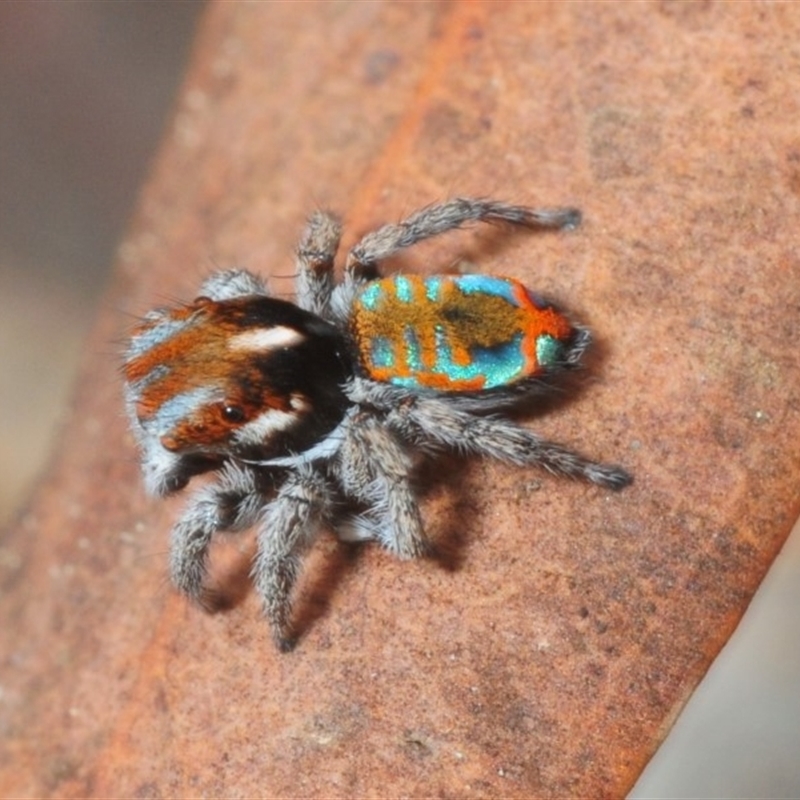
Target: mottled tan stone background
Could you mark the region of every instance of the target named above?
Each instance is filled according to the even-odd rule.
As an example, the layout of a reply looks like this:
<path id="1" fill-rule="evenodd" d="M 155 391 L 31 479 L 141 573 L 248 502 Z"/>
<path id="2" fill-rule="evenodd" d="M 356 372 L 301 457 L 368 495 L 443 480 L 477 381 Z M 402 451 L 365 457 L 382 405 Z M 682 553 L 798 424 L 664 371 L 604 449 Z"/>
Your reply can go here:
<path id="1" fill-rule="evenodd" d="M 81 342 L 93 321 L 124 225 L 167 120 L 201 5 L 190 3 L 121 3 L 0 3 L 0 520 L 4 523 L 23 508 L 27 494 L 45 464 L 70 396 Z M 795 754 L 800 734 L 800 533 L 796 530 L 738 631 L 691 701 L 635 791 L 637 797 L 755 796 L 792 797 L 800 793 L 800 768 Z M 0 538 L 0 572 L 16 568 Z M 96 358 L 113 358 L 116 344 L 111 342 Z M 609 117 L 609 133 L 626 129 Z M 3 688 L 0 684 L 0 729 L 3 724 Z M 718 41 L 721 55 L 727 57 L 724 40 Z"/>

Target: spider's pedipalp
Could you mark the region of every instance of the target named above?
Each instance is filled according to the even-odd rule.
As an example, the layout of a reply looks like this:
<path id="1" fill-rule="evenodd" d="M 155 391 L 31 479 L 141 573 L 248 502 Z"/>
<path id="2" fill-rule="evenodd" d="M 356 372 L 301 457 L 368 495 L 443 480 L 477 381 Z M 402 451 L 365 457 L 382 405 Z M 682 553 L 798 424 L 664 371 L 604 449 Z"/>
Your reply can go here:
<path id="1" fill-rule="evenodd" d="M 481 221 L 493 223 L 507 223 L 534 228 L 576 228 L 582 217 L 576 208 L 559 208 L 537 209 L 484 199 L 459 197 L 437 204 L 430 205 L 414 213 L 399 223 L 385 225 L 365 235 L 351 250 L 347 260 L 346 270 L 356 272 L 369 267 L 398 251 L 424 240 L 461 227 L 465 223 L 472 221 Z"/>

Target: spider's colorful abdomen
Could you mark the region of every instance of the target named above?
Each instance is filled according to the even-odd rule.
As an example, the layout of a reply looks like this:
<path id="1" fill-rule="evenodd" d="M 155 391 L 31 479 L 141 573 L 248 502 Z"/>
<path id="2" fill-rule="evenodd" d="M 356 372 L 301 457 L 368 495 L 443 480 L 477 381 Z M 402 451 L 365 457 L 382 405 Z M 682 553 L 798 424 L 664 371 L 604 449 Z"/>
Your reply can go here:
<path id="1" fill-rule="evenodd" d="M 424 277 L 409 275 L 398 275 L 368 283 L 357 297 L 352 310 L 351 327 L 358 348 L 361 365 L 371 379 L 411 388 L 430 388 L 446 392 L 481 391 L 508 385 L 544 373 L 563 365 L 566 351 L 577 333 L 567 318 L 555 308 L 532 295 L 520 282 L 512 279 L 478 275 Z"/>

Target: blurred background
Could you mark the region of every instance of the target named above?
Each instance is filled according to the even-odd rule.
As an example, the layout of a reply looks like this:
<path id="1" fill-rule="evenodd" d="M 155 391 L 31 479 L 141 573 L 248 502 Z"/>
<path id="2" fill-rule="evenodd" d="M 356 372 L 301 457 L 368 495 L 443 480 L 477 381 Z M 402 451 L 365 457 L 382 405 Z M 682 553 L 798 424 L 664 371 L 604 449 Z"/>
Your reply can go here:
<path id="1" fill-rule="evenodd" d="M 57 440 L 58 428 L 68 408 L 81 344 L 92 323 L 130 213 L 170 115 L 204 3 L 198 2 L 32 3 L 0 2 L 0 529 L 22 509 Z M 735 635 L 712 668 L 630 797 L 638 798 L 753 797 L 800 798 L 800 526 L 796 528 Z M 0 569 L 3 551 L 0 533 Z"/>
<path id="2" fill-rule="evenodd" d="M 109 276 L 115 250 L 169 114 L 189 52 L 195 24 L 205 4 L 198 2 L 37 3 L 0 1 L 0 524 L 4 523 L 26 495 L 51 448 L 60 417 L 66 410 L 78 355 Z"/>

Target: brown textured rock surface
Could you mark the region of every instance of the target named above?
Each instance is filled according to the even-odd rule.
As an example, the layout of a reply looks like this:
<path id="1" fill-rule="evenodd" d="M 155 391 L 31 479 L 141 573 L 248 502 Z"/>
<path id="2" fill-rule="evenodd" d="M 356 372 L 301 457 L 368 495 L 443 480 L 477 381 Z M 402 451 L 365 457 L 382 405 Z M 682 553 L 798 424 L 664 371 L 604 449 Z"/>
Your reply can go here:
<path id="1" fill-rule="evenodd" d="M 800 289 L 796 236 L 800 187 L 800 19 L 791 4 L 660 3 L 626 4 L 378 3 L 222 4 L 211 7 L 162 152 L 120 254 L 117 284 L 108 307 L 139 314 L 165 297 L 188 297 L 212 265 L 240 264 L 270 274 L 275 292 L 290 292 L 291 251 L 305 214 L 317 205 L 341 210 L 349 227 L 345 245 L 370 227 L 452 194 L 483 194 L 526 203 L 579 205 L 586 221 L 577 233 L 535 236 L 477 229 L 409 251 L 400 264 L 424 273 L 461 260 L 517 277 L 559 299 L 596 331 L 598 342 L 582 392 L 529 423 L 548 436 L 631 467 L 637 483 L 620 495 L 494 464 L 446 461 L 445 480 L 431 489 L 425 508 L 431 534 L 454 559 L 401 564 L 372 546 L 351 555 L 326 536 L 308 560 L 303 587 L 306 634 L 293 654 L 277 654 L 252 593 L 230 612 L 207 617 L 170 592 L 165 575 L 167 531 L 183 500 L 156 503 L 144 497 L 124 420 L 114 358 L 95 355 L 123 334 L 124 317 L 107 309 L 97 324 L 69 428 L 33 506 L 3 538 L 0 568 L 0 796 L 621 796 L 629 788 L 742 613 L 797 516 L 800 458 L 796 345 Z M 250 545 L 246 538 L 217 548 L 217 581 L 239 586 Z"/>

